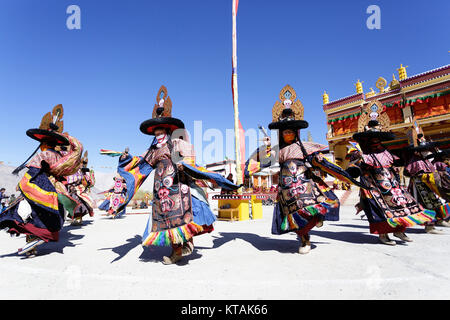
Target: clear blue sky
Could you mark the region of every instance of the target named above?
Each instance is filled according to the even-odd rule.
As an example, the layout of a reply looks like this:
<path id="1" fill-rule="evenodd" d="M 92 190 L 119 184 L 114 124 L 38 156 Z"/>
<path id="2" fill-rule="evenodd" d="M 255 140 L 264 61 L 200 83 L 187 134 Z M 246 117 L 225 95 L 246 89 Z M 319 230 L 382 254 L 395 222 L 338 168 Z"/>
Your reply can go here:
<path id="1" fill-rule="evenodd" d="M 98 154 L 101 148 L 121 150 L 128 146 L 133 154 L 143 153 L 151 138 L 140 133 L 139 124 L 151 116 L 156 93 L 162 83 L 166 85 L 173 102 L 173 116 L 181 118 L 192 133 L 194 121 L 203 119 L 203 130 L 214 128 L 224 131 L 234 127 L 231 88 L 231 0 L 167 0 L 163 1 L 143 0 L 1 0 L 0 5 L 0 79 L 1 141 L 0 160 L 12 165 L 19 165 L 38 144 L 26 136 L 24 131 L 38 126 L 43 115 L 60 102 L 65 108 L 65 130 L 79 139 L 90 153 L 90 165 L 102 172 L 101 166 L 115 167 L 116 160 Z M 414 1 L 399 0 L 393 1 L 310 1 L 288 0 L 268 1 L 240 0 L 238 14 L 238 75 L 240 118 L 245 129 L 256 128 L 259 122 L 267 127 L 271 120 L 271 110 L 281 88 L 288 83 L 295 88 L 305 108 L 305 118 L 310 124 L 310 130 L 314 141 L 325 143 L 326 119 L 322 107 L 322 94 L 325 89 L 332 100 L 354 94 L 356 80 L 361 79 L 366 93 L 380 75 L 389 81 L 401 63 L 408 66 L 408 76 L 449 64 L 450 1 L 446 0 Z M 81 30 L 70 30 L 66 27 L 67 7 L 76 3 L 81 9 Z M 377 4 L 381 10 L 381 30 L 369 30 L 366 25 L 368 5 Z"/>

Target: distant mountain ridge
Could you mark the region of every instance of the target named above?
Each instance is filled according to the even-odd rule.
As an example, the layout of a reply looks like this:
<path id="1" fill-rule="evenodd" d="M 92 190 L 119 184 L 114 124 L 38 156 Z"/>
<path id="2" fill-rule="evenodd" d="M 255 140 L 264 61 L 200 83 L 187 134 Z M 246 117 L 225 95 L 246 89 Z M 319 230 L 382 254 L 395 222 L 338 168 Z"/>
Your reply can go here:
<path id="1" fill-rule="evenodd" d="M 19 193 L 16 189 L 18 183 L 23 176 L 25 174 L 26 170 L 22 170 L 17 177 L 11 173 L 16 168 L 14 167 L 3 164 L 0 164 L 0 188 L 5 188 L 6 190 L 6 194 L 9 195 L 15 194 L 17 197 Z"/>

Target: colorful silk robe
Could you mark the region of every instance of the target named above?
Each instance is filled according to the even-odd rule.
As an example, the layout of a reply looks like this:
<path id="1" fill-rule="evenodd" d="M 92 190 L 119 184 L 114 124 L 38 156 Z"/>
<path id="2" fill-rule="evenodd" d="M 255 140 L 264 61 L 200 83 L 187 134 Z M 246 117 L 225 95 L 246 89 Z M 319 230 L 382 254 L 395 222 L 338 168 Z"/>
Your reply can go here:
<path id="1" fill-rule="evenodd" d="M 407 227 L 431 222 L 435 220 L 436 213 L 432 210 L 427 210 L 422 207 L 407 190 L 405 186 L 401 185 L 399 176 L 394 167 L 394 161 L 396 157 L 386 150 L 377 153 L 365 154 L 360 154 L 354 165 L 359 167 L 361 171 L 360 182 L 371 189 L 361 189 L 360 194 L 360 203 L 369 221 L 370 227 L 370 232 L 374 234 L 382 234 L 402 231 Z"/>
<path id="2" fill-rule="evenodd" d="M 15 202 L 6 210 L 0 214 L 0 229 L 8 228 L 8 233 L 13 234 L 20 234 L 33 235 L 45 241 L 57 241 L 59 237 L 59 232 L 63 225 L 64 217 L 64 207 L 60 200 L 63 193 L 68 194 L 66 188 L 61 182 L 64 178 L 64 176 L 74 174 L 79 168 L 81 164 L 81 155 L 83 151 L 83 147 L 79 141 L 73 137 L 67 136 L 70 143 L 69 151 L 59 152 L 52 150 L 47 150 L 34 156 L 27 165 L 27 171 L 19 182 L 18 187 L 21 194 Z M 46 164 L 45 168 L 41 167 L 42 163 Z"/>
<path id="3" fill-rule="evenodd" d="M 127 189 L 126 180 L 119 175 L 113 178 L 114 184 L 105 194 L 106 198 L 103 203 L 99 207 L 100 211 L 101 210 L 107 211 L 109 215 L 111 215 L 116 218 L 120 217 L 126 214 L 126 207 L 125 205 L 127 197 Z M 135 177 L 131 176 L 133 179 Z"/>
<path id="4" fill-rule="evenodd" d="M 75 206 L 69 213 L 69 217 L 73 219 L 80 217 L 82 217 L 87 214 L 92 217 L 94 214 L 93 208 L 95 204 L 89 195 L 90 189 L 95 183 L 95 179 L 94 172 L 86 168 L 82 168 L 76 173 L 67 177 L 65 185 L 68 190 L 71 200 L 75 202 Z"/>
<path id="5" fill-rule="evenodd" d="M 449 204 L 445 202 L 446 190 L 442 187 L 441 177 L 436 169 L 435 165 L 428 160 L 416 155 L 412 155 L 407 161 L 405 168 L 405 172 L 410 178 L 410 182 L 408 190 L 425 209 L 437 211 L 436 220 L 448 219 L 450 210 Z"/>
<path id="6" fill-rule="evenodd" d="M 450 201 L 450 169 L 446 163 L 439 161 L 437 161 L 433 163 L 437 171 L 440 178 L 441 186 L 441 191 L 442 189 L 441 195 L 448 204 Z"/>
<path id="7" fill-rule="evenodd" d="M 181 181 L 179 171 L 173 160 L 177 159 L 176 163 L 183 167 L 183 171 L 194 179 L 212 180 L 219 185 L 231 188 L 238 188 L 221 176 L 217 174 L 209 172 L 194 165 L 194 154 L 192 145 L 181 139 L 174 139 L 158 148 L 153 144 L 145 154 L 139 157 L 128 155 L 123 156 L 119 161 L 118 173 L 125 179 L 127 186 L 127 194 L 125 198 L 125 202 L 118 210 L 125 207 L 151 172 L 155 170 L 153 193 L 152 215 L 149 219 L 143 235 L 143 245 L 169 246 L 173 244 L 181 244 L 204 231 L 202 226 L 194 222 L 193 203 L 190 187 Z M 181 160 L 189 161 L 189 164 Z"/>
<path id="8" fill-rule="evenodd" d="M 317 152 L 309 155 L 304 155 L 301 147 L 298 143 L 294 143 L 285 147 L 279 151 L 280 176 L 277 200 L 277 204 L 274 210 L 274 215 L 272 229 L 272 234 L 280 234 L 292 231 L 299 233 L 306 233 L 320 220 L 333 220 L 335 221 L 339 219 L 339 200 L 329 187 L 315 171 L 322 171 L 344 181 L 359 185 L 350 175 L 337 165 L 330 162 L 325 158 L 319 160 Z M 276 156 L 267 152 L 262 154 L 258 149 L 257 153 L 261 155 L 259 159 L 252 159 L 246 162 L 245 174 L 248 177 L 262 168 L 267 167 L 275 163 Z M 262 158 L 265 154 L 265 158 L 263 162 L 257 161 Z"/>

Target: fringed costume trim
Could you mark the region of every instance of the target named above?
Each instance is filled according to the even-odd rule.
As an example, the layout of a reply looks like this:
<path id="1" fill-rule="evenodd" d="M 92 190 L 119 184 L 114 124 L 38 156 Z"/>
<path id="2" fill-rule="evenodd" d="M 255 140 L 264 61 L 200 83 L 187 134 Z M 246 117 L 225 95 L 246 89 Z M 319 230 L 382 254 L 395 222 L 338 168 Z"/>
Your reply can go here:
<path id="1" fill-rule="evenodd" d="M 446 218 L 450 217 L 450 205 L 447 203 L 437 208 L 436 211 L 438 214 L 438 218 L 441 220 L 448 219 Z"/>
<path id="2" fill-rule="evenodd" d="M 339 200 L 334 200 L 328 199 L 323 202 L 313 205 L 308 206 L 301 209 L 284 217 L 281 226 L 281 231 L 297 230 L 302 228 L 308 224 L 312 217 L 320 215 L 323 216 L 332 209 L 339 207 Z"/>
<path id="3" fill-rule="evenodd" d="M 190 240 L 194 236 L 203 232 L 203 227 L 193 222 L 191 222 L 182 226 L 162 231 L 155 232 L 151 232 L 144 240 L 142 244 L 144 246 L 170 246 L 173 244 L 182 244 Z"/>
<path id="4" fill-rule="evenodd" d="M 391 218 L 387 219 L 388 224 L 392 227 L 395 228 L 399 226 L 410 227 L 416 225 L 422 225 L 426 223 L 431 222 L 436 220 L 436 212 L 432 210 L 425 210 L 423 211 L 415 214 L 407 215 L 409 216 Z"/>

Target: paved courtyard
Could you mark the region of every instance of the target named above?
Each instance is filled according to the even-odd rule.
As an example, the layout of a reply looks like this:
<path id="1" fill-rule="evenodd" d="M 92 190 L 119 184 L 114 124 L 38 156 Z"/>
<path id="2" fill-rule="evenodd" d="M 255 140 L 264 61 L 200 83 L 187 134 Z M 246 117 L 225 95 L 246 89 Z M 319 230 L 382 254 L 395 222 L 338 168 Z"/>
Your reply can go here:
<path id="1" fill-rule="evenodd" d="M 273 207 L 263 207 L 263 219 L 237 222 L 218 221 L 215 225 L 215 231 L 195 238 L 196 251 L 177 265 L 166 266 L 161 263 L 162 256 L 171 253 L 169 248 L 142 248 L 141 237 L 149 214 L 130 214 L 119 220 L 111 220 L 98 211 L 94 217 L 86 219 L 84 227 L 65 226 L 61 233 L 59 242 L 46 244 L 40 247 L 40 255 L 26 260 L 15 253 L 25 242 L 24 237 L 12 238 L 4 232 L 0 232 L 0 299 L 226 299 L 435 299 L 450 299 L 450 280 L 447 269 L 450 264 L 450 229 L 441 228 L 446 234 L 438 235 L 425 234 L 422 227 L 408 228 L 408 235 L 415 241 L 411 243 L 399 243 L 394 247 L 379 244 L 377 237 L 369 234 L 367 221 L 356 216 L 353 206 L 341 206 L 341 221 L 327 223 L 321 228 L 311 231 L 312 251 L 306 255 L 297 254 L 299 243 L 294 233 L 277 236 L 270 234 Z"/>

